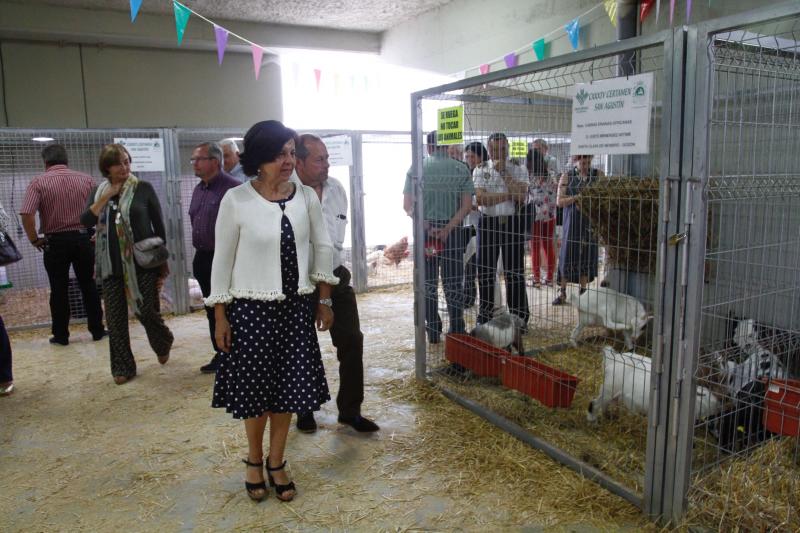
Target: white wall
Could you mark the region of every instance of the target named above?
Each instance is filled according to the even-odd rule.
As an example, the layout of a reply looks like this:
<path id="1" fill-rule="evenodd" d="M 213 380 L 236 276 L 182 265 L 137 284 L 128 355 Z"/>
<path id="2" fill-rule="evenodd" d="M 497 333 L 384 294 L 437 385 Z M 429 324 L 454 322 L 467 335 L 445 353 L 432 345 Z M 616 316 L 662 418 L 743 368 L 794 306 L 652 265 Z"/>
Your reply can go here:
<path id="1" fill-rule="evenodd" d="M 255 80 L 249 48 L 231 35 L 223 65 L 218 67 L 213 27 L 193 16 L 189 20 L 182 46 L 177 46 L 173 16 L 142 14 L 131 24 L 128 12 L 78 9 L 0 1 L 0 52 L 2 59 L 0 102 L 0 126 L 76 128 L 160 126 L 200 127 L 246 127 L 258 120 L 282 117 L 281 69 L 274 56 L 266 53 L 259 80 Z M 380 36 L 374 33 L 217 21 L 226 28 L 267 47 L 308 47 L 378 53 Z"/>

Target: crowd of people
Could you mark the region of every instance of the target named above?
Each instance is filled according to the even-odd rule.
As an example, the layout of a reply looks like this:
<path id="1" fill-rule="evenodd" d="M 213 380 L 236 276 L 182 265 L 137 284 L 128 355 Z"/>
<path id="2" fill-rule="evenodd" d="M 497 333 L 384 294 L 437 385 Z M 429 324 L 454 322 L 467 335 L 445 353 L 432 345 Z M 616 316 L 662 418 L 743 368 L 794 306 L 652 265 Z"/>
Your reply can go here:
<path id="1" fill-rule="evenodd" d="M 244 485 L 249 498 L 259 502 L 268 495 L 267 481 L 280 501 L 292 501 L 297 490 L 286 471 L 285 451 L 292 414 L 297 414 L 297 430 L 308 434 L 318 429 L 314 415 L 330 397 L 316 331 L 329 331 L 339 362 L 338 421 L 363 434 L 380 430 L 378 424 L 360 414 L 364 396 L 363 341 L 356 299 L 342 255 L 349 201 L 340 181 L 328 176 L 329 156 L 323 140 L 313 135 L 301 135 L 274 119 L 253 125 L 245 135 L 243 153 L 232 138 L 195 145 L 189 162 L 199 180 L 193 191 L 188 211 L 195 251 L 192 266 L 206 305 L 212 359 L 199 370 L 215 374 L 211 404 L 242 420 L 248 444 Z M 68 346 L 70 310 L 67 296 L 70 267 L 78 280 L 92 338 L 96 342 L 108 336 L 111 376 L 118 386 L 134 380 L 138 372 L 129 337 L 129 313 L 137 317 L 161 366 L 168 362 L 174 337 L 161 315 L 159 294 L 169 270 L 166 232 L 158 195 L 151 184 L 131 173 L 132 156 L 122 143 L 103 146 L 97 168 L 104 178 L 97 186 L 93 177 L 69 168 L 65 147 L 52 143 L 41 152 L 46 171 L 30 182 L 20 214 L 29 243 L 42 253 L 51 288 L 52 345 Z M 0 396 L 14 391 L 9 339 L 0 317 Z M 265 462 L 263 440 L 269 423 L 268 452 Z"/>
<path id="2" fill-rule="evenodd" d="M 489 135 L 485 145 L 477 140 L 466 145 L 438 145 L 434 130 L 426 136 L 427 155 L 422 164 L 422 222 L 424 231 L 426 331 L 429 344 L 441 342 L 442 320 L 438 310 L 438 288 L 441 279 L 449 320 L 448 333 L 464 333 L 464 310 L 477 304 L 477 324 L 487 323 L 503 303 L 498 301 L 500 292 L 496 286 L 502 276 L 505 283 L 506 307 L 527 328 L 530 312 L 526 285 L 538 289 L 544 286 L 559 287 L 553 305 L 566 304 L 566 283 L 578 283 L 582 291 L 598 274 L 598 244 L 588 219 L 582 215 L 577 200 L 580 194 L 603 173 L 591 167 L 592 155 L 573 155 L 571 166 L 561 173 L 557 159 L 548 152 L 549 147 L 545 139 L 536 139 L 531 143 L 523 162 L 510 157 L 508 140 L 505 134 L 498 132 Z M 414 195 L 413 170 L 409 168 L 404 187 L 404 209 L 409 216 L 413 215 Z M 529 243 L 531 259 L 531 276 L 525 279 L 525 243 Z M 556 270 L 557 224 L 562 230 Z M 476 236 L 475 253 L 466 252 L 471 236 Z M 542 256 L 546 262 L 542 277 Z"/>

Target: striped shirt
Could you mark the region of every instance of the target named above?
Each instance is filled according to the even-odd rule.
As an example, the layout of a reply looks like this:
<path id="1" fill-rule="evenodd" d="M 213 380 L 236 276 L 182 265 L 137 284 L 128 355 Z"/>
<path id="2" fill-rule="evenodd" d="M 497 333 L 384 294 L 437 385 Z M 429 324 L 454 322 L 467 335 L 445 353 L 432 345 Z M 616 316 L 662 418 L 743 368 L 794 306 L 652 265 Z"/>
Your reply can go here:
<path id="1" fill-rule="evenodd" d="M 40 233 L 48 234 L 85 229 L 80 222 L 80 217 L 86 207 L 87 198 L 95 185 L 95 180 L 90 175 L 69 169 L 66 165 L 51 165 L 45 173 L 33 178 L 27 188 L 20 214 L 34 215 L 38 210 L 40 221 Z"/>

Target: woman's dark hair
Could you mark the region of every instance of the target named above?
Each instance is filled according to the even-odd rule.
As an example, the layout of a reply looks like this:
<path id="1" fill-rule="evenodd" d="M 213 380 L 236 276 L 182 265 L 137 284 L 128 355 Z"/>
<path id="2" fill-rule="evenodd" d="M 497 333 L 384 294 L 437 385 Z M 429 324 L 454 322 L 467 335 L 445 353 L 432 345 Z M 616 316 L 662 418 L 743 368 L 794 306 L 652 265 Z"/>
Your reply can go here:
<path id="1" fill-rule="evenodd" d="M 482 142 L 477 142 L 472 142 L 466 145 L 464 151 L 466 152 L 471 152 L 479 156 L 482 162 L 486 162 L 489 158 L 488 153 Z"/>
<path id="2" fill-rule="evenodd" d="M 264 163 L 269 163 L 275 161 L 286 143 L 290 140 L 294 139 L 298 136 L 295 131 L 284 126 L 281 122 L 274 120 L 269 120 L 256 123 L 245 133 L 243 144 L 244 150 L 240 155 L 240 163 L 245 174 L 252 177 L 257 175 L 259 167 Z"/>
<path id="3" fill-rule="evenodd" d="M 531 176 L 536 177 L 542 177 L 548 174 L 547 164 L 539 150 L 529 149 L 526 156 L 526 166 Z"/>
<path id="4" fill-rule="evenodd" d="M 127 155 L 130 162 L 132 162 L 132 158 L 126 148 L 120 144 L 113 143 L 104 146 L 101 151 L 99 158 L 99 169 L 102 175 L 107 178 L 109 177 L 109 171 L 110 167 L 121 163 L 123 155 Z"/>

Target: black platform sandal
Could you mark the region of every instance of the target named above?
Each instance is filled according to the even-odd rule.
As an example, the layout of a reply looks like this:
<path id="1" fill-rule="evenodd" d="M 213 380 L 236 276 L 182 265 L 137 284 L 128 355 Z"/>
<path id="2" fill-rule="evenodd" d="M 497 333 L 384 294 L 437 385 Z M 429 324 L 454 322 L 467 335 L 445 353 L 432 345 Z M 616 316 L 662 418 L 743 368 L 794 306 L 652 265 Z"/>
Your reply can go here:
<path id="1" fill-rule="evenodd" d="M 266 483 L 263 481 L 256 483 L 252 483 L 245 481 L 246 492 L 251 500 L 258 502 L 262 501 L 268 495 Z M 242 459 L 242 462 L 246 464 L 249 467 L 253 467 L 261 469 L 264 466 L 262 462 L 255 463 L 251 462 L 247 459 Z M 260 496 L 258 491 L 264 491 Z"/>
<path id="2" fill-rule="evenodd" d="M 295 495 L 286 498 L 282 497 L 284 493 L 291 490 L 296 492 L 295 483 L 292 481 L 285 485 L 280 485 L 276 484 L 271 473 L 272 472 L 283 470 L 286 465 L 286 460 L 278 467 L 270 467 L 268 463 L 266 468 L 268 476 L 269 483 L 271 487 L 275 487 L 276 497 L 282 501 L 287 502 L 291 501 Z"/>

